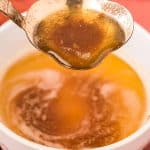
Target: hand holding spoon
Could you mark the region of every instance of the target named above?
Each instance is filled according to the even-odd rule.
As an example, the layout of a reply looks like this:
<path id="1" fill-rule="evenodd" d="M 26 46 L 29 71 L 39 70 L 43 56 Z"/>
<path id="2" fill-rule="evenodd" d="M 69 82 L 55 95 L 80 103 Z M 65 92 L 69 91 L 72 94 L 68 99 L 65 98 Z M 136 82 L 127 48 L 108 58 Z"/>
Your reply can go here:
<path id="1" fill-rule="evenodd" d="M 9 0 L 0 0 L 0 11 L 6 15 L 14 22 L 26 32 L 28 38 L 34 47 L 43 51 L 50 55 L 54 58 L 60 63 L 70 68 L 77 69 L 86 69 L 91 68 L 95 66 L 104 59 L 103 58 L 113 51 L 116 50 L 128 41 L 132 34 L 133 28 L 133 19 L 129 11 L 123 6 L 117 3 L 105 0 L 40 0 L 33 4 L 27 13 L 25 17 L 23 16 L 14 8 Z"/>

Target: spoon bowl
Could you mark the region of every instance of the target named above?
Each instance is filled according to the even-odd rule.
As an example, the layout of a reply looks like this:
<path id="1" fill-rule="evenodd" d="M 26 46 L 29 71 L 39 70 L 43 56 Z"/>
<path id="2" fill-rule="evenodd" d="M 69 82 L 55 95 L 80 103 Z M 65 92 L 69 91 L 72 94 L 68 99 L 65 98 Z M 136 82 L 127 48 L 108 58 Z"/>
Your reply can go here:
<path id="1" fill-rule="evenodd" d="M 97 12 L 105 14 L 110 17 L 117 21 L 122 28 L 124 32 L 125 36 L 125 40 L 124 43 L 126 43 L 130 38 L 132 34 L 134 25 L 132 16 L 130 12 L 123 6 L 115 2 L 110 1 L 106 0 L 40 0 L 34 3 L 28 11 L 26 16 L 23 17 L 22 15 L 18 13 L 18 12 L 12 5 L 8 0 L 1 0 L 0 3 L 0 11 L 1 11 L 11 19 L 26 32 L 27 37 L 34 47 L 39 48 L 37 44 L 34 39 L 34 34 L 35 30 L 43 19 L 50 15 L 52 15 L 59 11 L 60 11 L 66 8 L 72 8 L 76 9 L 80 8 L 82 10 L 93 10 Z M 100 54 L 98 61 L 89 67 L 78 67 L 70 66 L 70 64 L 66 63 L 64 59 L 59 59 L 59 54 L 57 57 L 53 50 L 48 54 L 55 58 L 58 62 L 70 68 L 79 69 L 85 69 L 94 67 L 96 64 L 103 60 L 104 57 L 109 53 L 113 51 L 114 51 L 114 49 Z M 119 47 L 118 47 L 117 47 L 116 51 Z"/>

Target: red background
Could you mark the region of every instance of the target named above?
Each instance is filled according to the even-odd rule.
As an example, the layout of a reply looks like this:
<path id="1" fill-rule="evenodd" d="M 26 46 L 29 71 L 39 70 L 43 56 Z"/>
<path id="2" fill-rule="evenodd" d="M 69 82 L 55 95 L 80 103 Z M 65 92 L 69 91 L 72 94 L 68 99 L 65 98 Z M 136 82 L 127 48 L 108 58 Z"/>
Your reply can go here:
<path id="1" fill-rule="evenodd" d="M 150 0 L 113 0 L 120 3 L 127 7 L 131 12 L 133 14 L 134 20 L 143 26 L 143 27 L 149 31 L 150 31 Z M 31 4 L 35 2 L 37 0 L 11 0 L 15 7 L 21 12 L 22 12 L 29 8 Z M 0 24 L 2 24 L 5 20 L 6 22 L 7 18 L 1 14 L 0 15 Z M 143 150 L 150 150 L 150 144 L 148 147 Z"/>

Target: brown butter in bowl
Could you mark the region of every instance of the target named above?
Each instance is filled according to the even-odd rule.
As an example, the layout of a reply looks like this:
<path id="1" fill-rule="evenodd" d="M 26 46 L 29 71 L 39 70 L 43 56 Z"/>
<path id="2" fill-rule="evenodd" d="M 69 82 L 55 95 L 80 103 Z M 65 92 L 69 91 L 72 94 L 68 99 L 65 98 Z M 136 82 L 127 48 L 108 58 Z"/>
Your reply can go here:
<path id="1" fill-rule="evenodd" d="M 7 126 L 18 134 L 28 139 L 44 145 L 55 147 L 60 147 L 70 149 L 93 148 L 108 145 L 118 141 L 128 136 L 139 128 L 144 117 L 145 109 L 145 93 L 144 88 L 140 79 L 134 70 L 127 64 L 119 58 L 113 55 L 108 56 L 100 65 L 93 69 L 85 71 L 75 71 L 66 69 L 58 65 L 55 61 L 44 54 L 40 53 L 36 54 L 31 54 L 22 58 L 9 68 L 3 79 L 1 86 L 1 97 L 0 101 L 3 106 L 3 111 L 1 114 L 3 121 Z"/>

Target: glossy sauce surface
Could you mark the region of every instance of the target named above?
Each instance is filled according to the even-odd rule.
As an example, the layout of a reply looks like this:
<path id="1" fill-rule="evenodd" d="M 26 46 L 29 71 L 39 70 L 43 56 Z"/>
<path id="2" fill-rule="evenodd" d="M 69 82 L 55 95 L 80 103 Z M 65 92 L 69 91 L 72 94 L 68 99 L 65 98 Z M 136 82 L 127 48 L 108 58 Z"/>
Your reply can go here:
<path id="1" fill-rule="evenodd" d="M 116 20 L 102 13 L 97 12 L 93 10 L 69 9 L 64 9 L 46 17 L 45 19 L 41 21 L 35 30 L 34 35 L 34 42 L 38 47 L 40 49 L 49 54 L 54 56 L 59 62 L 71 68 L 79 69 L 83 69 L 90 68 L 96 65 L 109 53 L 123 45 L 125 41 L 125 34 L 123 30 Z"/>
<path id="2" fill-rule="evenodd" d="M 71 149 L 80 149 L 86 147 L 92 148 L 111 144 L 128 136 L 139 128 L 143 120 L 146 107 L 145 106 L 146 100 L 144 88 L 139 78 L 134 70 L 127 64 L 119 58 L 113 55 L 109 55 L 102 63 L 95 68 L 87 71 L 78 71 L 66 69 L 57 64 L 54 60 L 49 58 L 47 55 L 40 53 L 34 53 L 22 58 L 9 68 L 2 81 L 0 95 L 0 113 L 2 117 L 2 120 L 7 126 L 18 134 L 33 141 L 49 146 L 60 147 Z"/>

